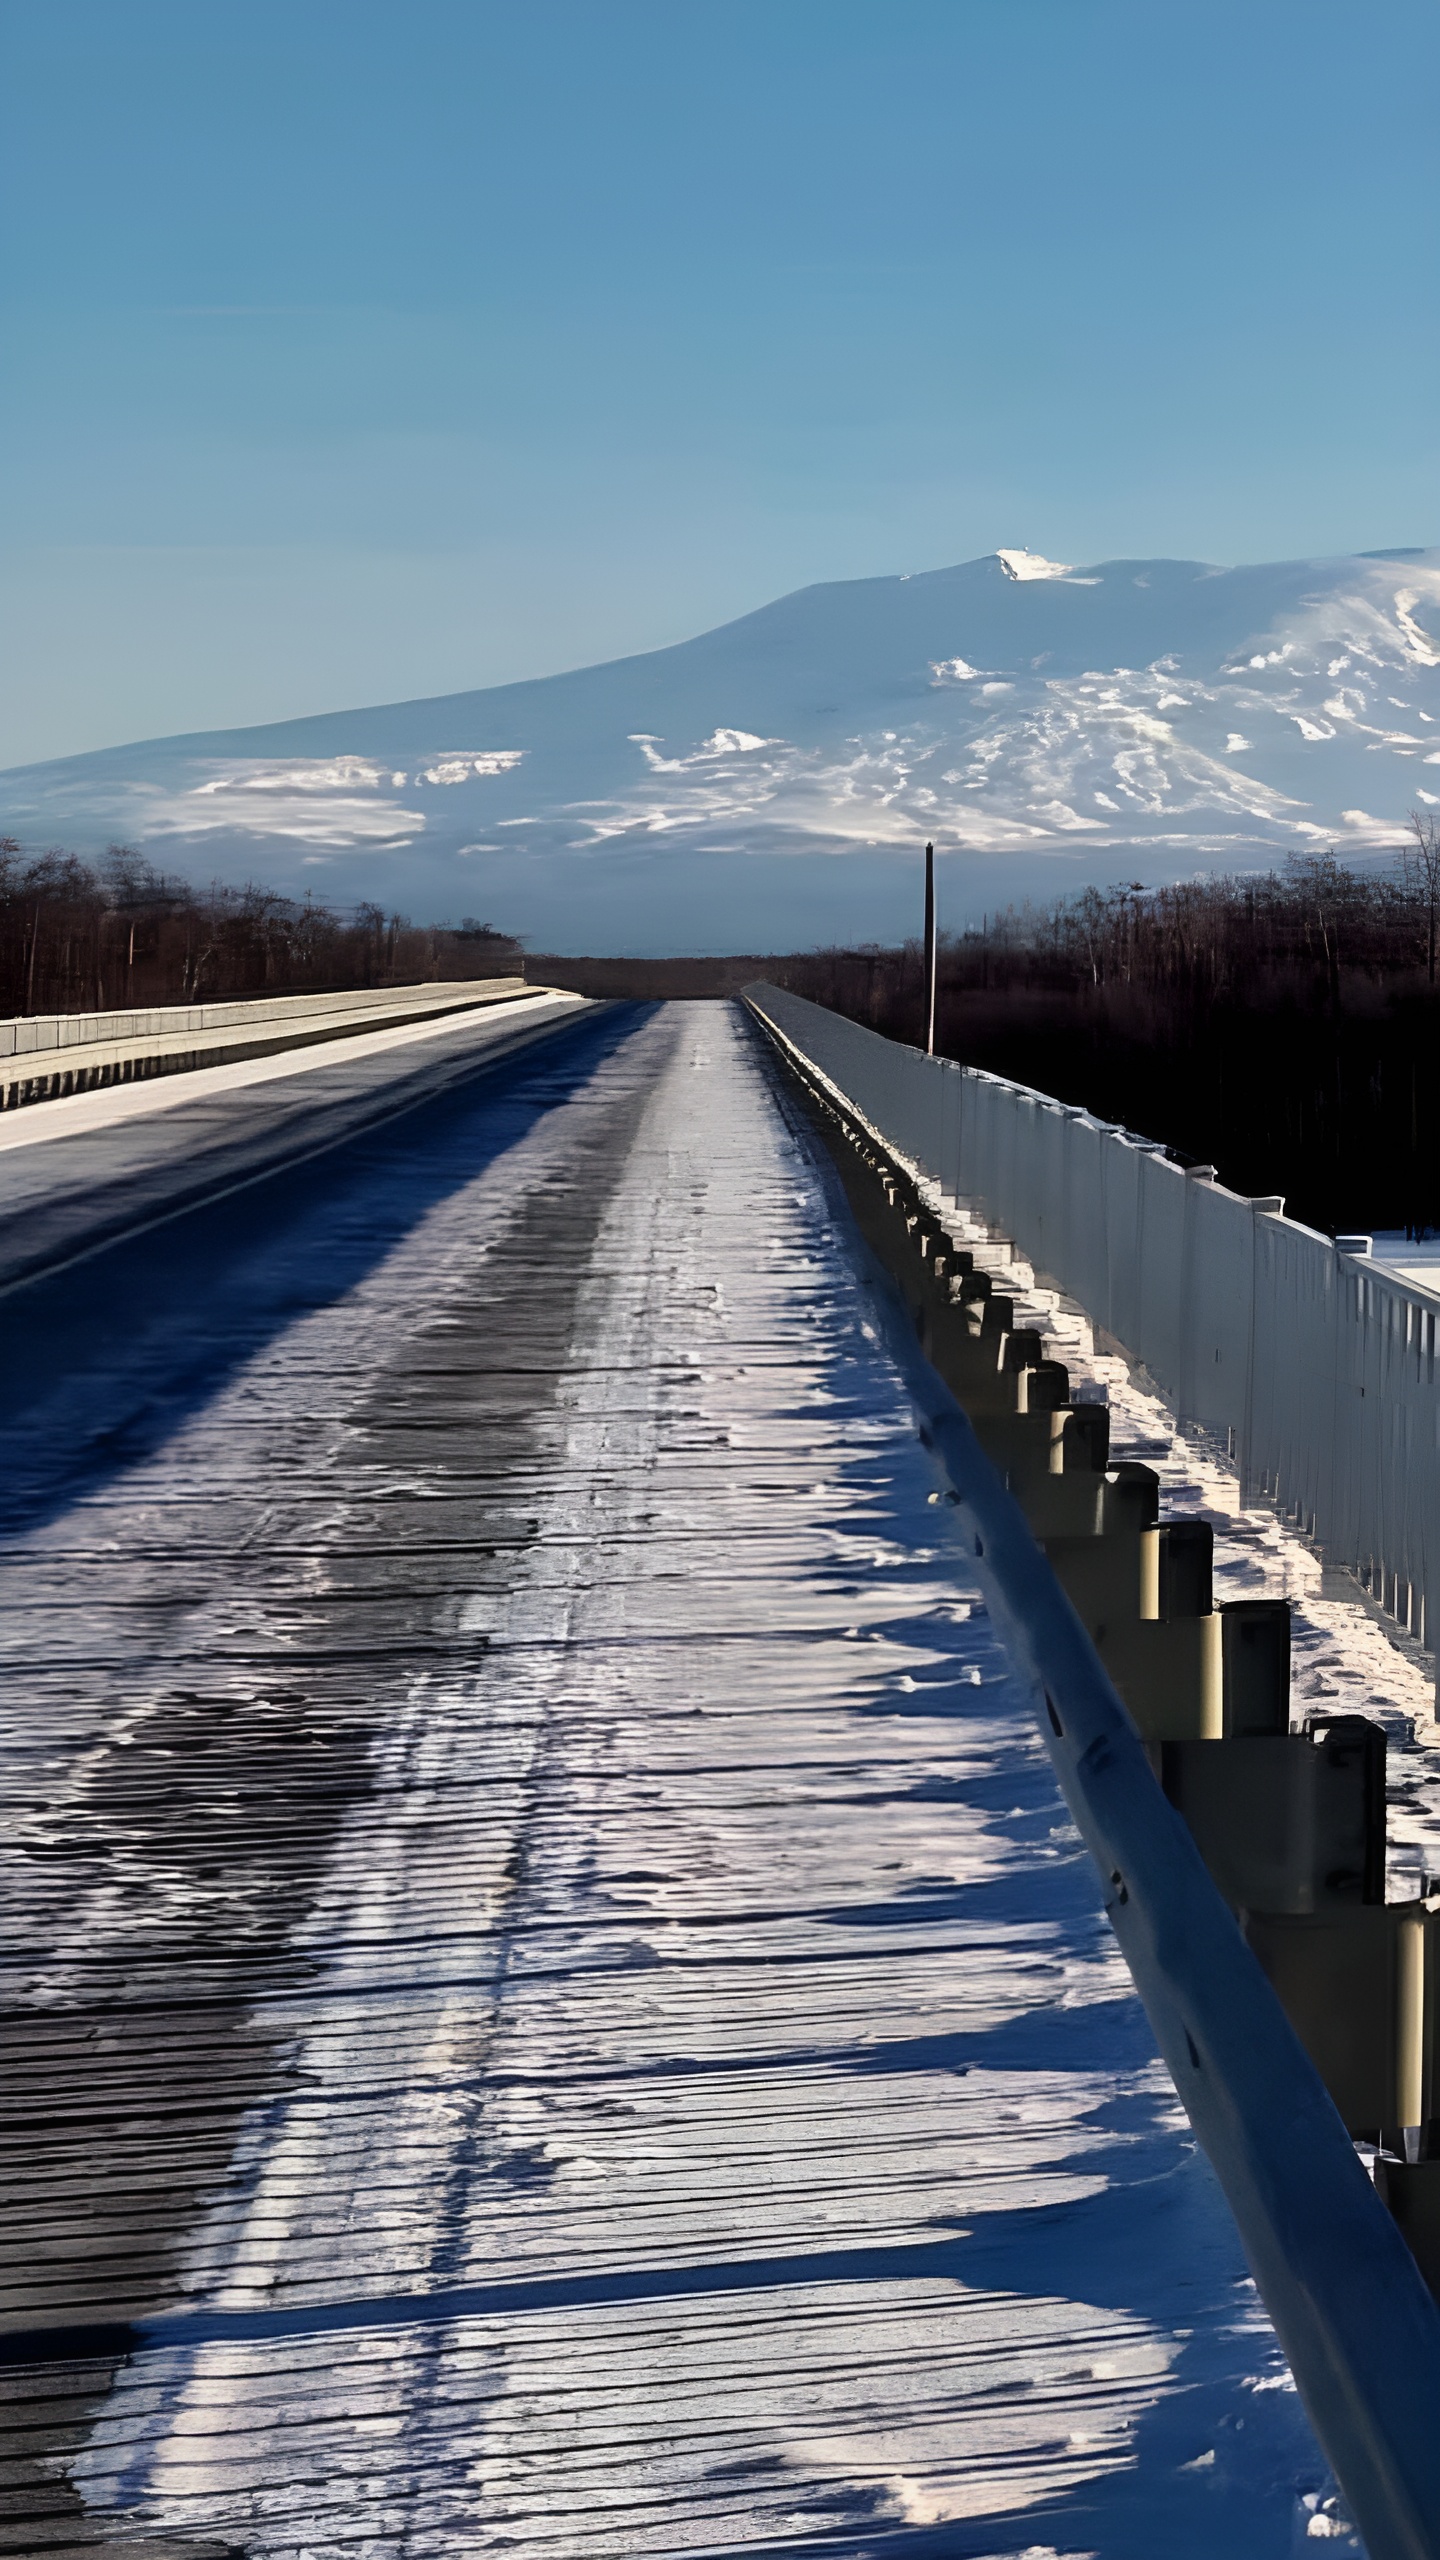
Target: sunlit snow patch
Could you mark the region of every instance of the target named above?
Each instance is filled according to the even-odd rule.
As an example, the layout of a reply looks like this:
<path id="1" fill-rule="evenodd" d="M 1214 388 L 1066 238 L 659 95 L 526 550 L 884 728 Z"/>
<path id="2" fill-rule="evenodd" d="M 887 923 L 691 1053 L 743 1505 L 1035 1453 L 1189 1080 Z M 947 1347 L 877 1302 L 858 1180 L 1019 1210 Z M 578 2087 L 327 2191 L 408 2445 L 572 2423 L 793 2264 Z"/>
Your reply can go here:
<path id="1" fill-rule="evenodd" d="M 1023 548 L 1012 549 L 1000 548 L 996 554 L 1007 576 L 1018 582 L 1041 580 L 1060 580 L 1083 585 L 1097 585 L 1101 583 L 1098 577 L 1077 577 L 1071 565 L 1050 561 L 1042 555 L 1032 553 Z"/>
<path id="2" fill-rule="evenodd" d="M 237 763 L 214 769 L 208 779 L 181 789 L 141 789 L 135 831 L 144 837 L 169 834 L 191 836 L 230 831 L 266 837 L 275 836 L 336 847 L 401 843 L 424 831 L 425 817 L 389 796 L 394 787 L 390 771 L 361 757 Z"/>
<path id="3" fill-rule="evenodd" d="M 196 797 L 209 797 L 230 791 L 291 792 L 316 793 L 379 786 L 384 777 L 382 768 L 359 756 L 343 756 L 334 758 L 295 760 L 283 763 L 259 763 L 229 767 L 196 788 Z"/>
<path id="4" fill-rule="evenodd" d="M 1418 590 L 1402 589 L 1396 593 L 1394 600 L 1396 620 L 1408 651 L 1422 664 L 1433 666 L 1440 665 L 1440 651 L 1413 618 L 1414 608 L 1420 600 Z"/>
<path id="5" fill-rule="evenodd" d="M 511 771 L 521 763 L 523 750 L 489 750 L 485 751 L 452 751 L 442 754 L 434 764 L 424 769 L 416 778 L 435 785 L 456 784 L 471 778 L 481 778 Z"/>
<path id="6" fill-rule="evenodd" d="M 663 741 L 651 733 L 630 733 L 630 742 L 639 746 L 647 764 L 655 772 L 679 772 L 712 762 L 717 758 L 753 753 L 764 748 L 785 745 L 783 740 L 762 737 L 736 728 L 718 728 L 688 756 L 666 758 L 659 751 Z"/>
<path id="7" fill-rule="evenodd" d="M 407 773 L 356 754 L 328 758 L 236 761 L 212 768 L 207 778 L 185 789 L 145 791 L 141 834 L 197 835 L 225 831 L 284 837 L 334 848 L 403 844 L 426 829 L 424 815 L 390 796 L 407 785 Z M 445 751 L 415 774 L 411 788 L 460 783 L 509 773 L 523 761 L 520 749 Z"/>
<path id="8" fill-rule="evenodd" d="M 1000 548 L 996 554 L 1006 574 L 1015 581 L 1065 578 L 1072 574 L 1071 565 L 1054 562 L 1041 555 L 1031 553 L 1026 548 L 1014 549 Z"/>

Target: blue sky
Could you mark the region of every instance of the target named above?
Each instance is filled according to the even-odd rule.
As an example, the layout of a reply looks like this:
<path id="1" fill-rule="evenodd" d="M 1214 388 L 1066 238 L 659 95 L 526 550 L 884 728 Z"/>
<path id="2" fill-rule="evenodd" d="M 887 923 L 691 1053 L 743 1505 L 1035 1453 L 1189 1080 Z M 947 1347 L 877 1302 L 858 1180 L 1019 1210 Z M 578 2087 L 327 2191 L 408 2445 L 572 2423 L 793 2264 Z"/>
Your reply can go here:
<path id="1" fill-rule="evenodd" d="M 7 394 L 0 408 L 0 547 L 5 586 L 0 762 L 145 736 L 498 682 L 681 638 L 806 581 L 936 566 L 1010 543 L 1077 560 L 1168 551 L 1228 561 L 1437 541 L 1436 192 L 1429 167 L 1440 36 L 1434 0 L 762 0 L 0 0 L 0 145 Z"/>

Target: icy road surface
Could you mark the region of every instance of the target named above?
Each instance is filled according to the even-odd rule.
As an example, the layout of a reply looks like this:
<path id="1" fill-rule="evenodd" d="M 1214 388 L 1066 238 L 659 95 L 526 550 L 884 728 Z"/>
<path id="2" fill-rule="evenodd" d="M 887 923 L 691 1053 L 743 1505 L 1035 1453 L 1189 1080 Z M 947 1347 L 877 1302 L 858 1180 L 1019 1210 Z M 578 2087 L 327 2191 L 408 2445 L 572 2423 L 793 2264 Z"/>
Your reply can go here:
<path id="1" fill-rule="evenodd" d="M 1353 2550 L 1214 2183 L 1188 2137 L 1031 1722 L 956 1546 L 833 1181 L 738 1008 L 611 1010 L 292 1178 L 112 1255 L 36 1301 L 29 1387 L 6 1371 L 1 1622 L 15 1842 L 8 1869 L 10 2281 L 11 2551 L 322 2555 L 873 2553 L 1286 2560 L 1318 2537 Z"/>

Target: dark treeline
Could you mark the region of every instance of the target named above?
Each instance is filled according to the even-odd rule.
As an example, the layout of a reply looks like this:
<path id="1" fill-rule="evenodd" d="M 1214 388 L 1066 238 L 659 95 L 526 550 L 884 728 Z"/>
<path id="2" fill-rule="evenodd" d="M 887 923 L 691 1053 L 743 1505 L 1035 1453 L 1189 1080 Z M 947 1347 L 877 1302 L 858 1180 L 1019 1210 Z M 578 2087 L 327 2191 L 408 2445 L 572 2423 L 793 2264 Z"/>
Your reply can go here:
<path id="1" fill-rule="evenodd" d="M 96 866 L 61 851 L 26 857 L 12 840 L 0 838 L 0 1016 L 113 1009 L 271 993 L 302 993 L 515 973 L 520 957 L 517 941 L 470 917 L 455 926 L 419 927 L 372 904 L 340 912 L 308 899 L 297 901 L 257 886 L 196 888 L 159 872 L 134 850 L 116 847 Z"/>
<path id="2" fill-rule="evenodd" d="M 937 1045 L 944 1053 L 1037 1087 L 1168 1145 L 1182 1161 L 1215 1163 L 1222 1181 L 1243 1194 L 1284 1193 L 1291 1214 L 1326 1231 L 1440 1226 L 1440 987 L 1437 982 L 1440 845 L 1433 819 L 1415 822 L 1413 849 L 1382 876 L 1348 870 L 1333 857 L 1292 859 L 1278 875 L 1188 882 L 1157 890 L 1092 888 L 1045 911 L 1017 910 L 940 943 Z M 775 965 L 783 982 L 897 1038 L 923 1042 L 923 969 L 918 943 L 901 950 L 832 950 Z"/>

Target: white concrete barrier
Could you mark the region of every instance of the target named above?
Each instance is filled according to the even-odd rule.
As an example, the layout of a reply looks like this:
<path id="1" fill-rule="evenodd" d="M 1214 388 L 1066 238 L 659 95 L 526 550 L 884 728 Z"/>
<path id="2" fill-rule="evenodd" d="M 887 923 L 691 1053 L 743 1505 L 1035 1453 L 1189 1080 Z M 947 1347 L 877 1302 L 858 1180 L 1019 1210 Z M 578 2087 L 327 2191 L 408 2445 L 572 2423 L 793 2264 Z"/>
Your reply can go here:
<path id="1" fill-rule="evenodd" d="M 0 1110 L 118 1083 L 227 1063 L 291 1048 L 544 994 L 517 977 L 353 990 L 88 1014 L 21 1017 L 0 1021 Z"/>

